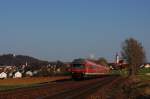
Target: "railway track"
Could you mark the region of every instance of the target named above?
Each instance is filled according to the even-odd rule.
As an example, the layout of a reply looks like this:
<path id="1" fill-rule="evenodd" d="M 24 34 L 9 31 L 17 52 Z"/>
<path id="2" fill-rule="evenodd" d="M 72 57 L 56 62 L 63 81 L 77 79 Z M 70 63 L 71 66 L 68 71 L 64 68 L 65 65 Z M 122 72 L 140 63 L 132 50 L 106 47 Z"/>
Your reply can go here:
<path id="1" fill-rule="evenodd" d="M 49 83 L 48 83 L 38 86 L 30 88 L 19 89 L 6 92 L 0 92 L 0 99 L 33 99 L 66 99 L 83 99 L 87 96 L 97 91 L 97 90 L 119 78 L 118 76 L 109 76 L 107 77 L 103 77 L 94 79 L 79 81 L 68 80 L 66 81 L 60 81 Z"/>
<path id="2" fill-rule="evenodd" d="M 91 94 L 95 92 L 99 89 L 108 84 L 114 81 L 118 80 L 118 77 L 114 77 L 115 76 L 111 77 L 107 77 L 103 79 L 95 79 L 95 81 L 86 85 L 82 86 L 78 88 L 72 89 L 74 88 L 66 90 L 62 92 L 56 94 L 52 96 L 39 97 L 36 99 L 62 99 L 60 98 L 69 99 L 84 99 Z"/>
<path id="3" fill-rule="evenodd" d="M 40 85 L 24 88 L 18 88 L 14 90 L 2 91 L 0 93 L 0 99 L 20 99 L 21 96 L 21 99 L 32 99 L 30 98 L 34 99 L 36 97 L 47 94 L 48 92 L 52 94 L 54 92 L 62 89 L 63 90 L 64 88 L 59 87 L 62 86 L 65 84 L 72 83 L 71 79 L 69 80 L 65 81 L 67 82 L 63 81 L 65 82 L 63 83 L 50 82 L 39 84 Z M 60 88 L 57 88 L 58 87 Z"/>

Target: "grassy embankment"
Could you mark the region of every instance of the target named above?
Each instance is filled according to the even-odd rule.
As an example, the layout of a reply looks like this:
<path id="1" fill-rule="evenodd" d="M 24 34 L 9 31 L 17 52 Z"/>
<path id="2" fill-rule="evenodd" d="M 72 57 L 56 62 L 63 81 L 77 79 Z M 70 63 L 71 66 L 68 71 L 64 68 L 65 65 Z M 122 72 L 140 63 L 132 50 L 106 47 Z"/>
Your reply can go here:
<path id="1" fill-rule="evenodd" d="M 140 98 L 138 99 L 142 98 L 146 99 L 150 98 L 150 77 L 149 72 L 150 74 L 150 68 L 146 69 L 144 68 L 139 70 L 137 75 L 135 76 L 137 77 L 128 77 L 128 73 L 127 70 L 123 69 L 125 70 L 114 70 L 113 69 L 112 74 L 119 74 L 123 77 L 128 78 L 125 81 L 116 87 L 112 89 L 112 93 L 109 95 L 114 97 L 116 97 L 114 98 L 119 97 L 114 95 L 116 94 L 120 95 L 120 99 L 122 97 L 124 99 L 126 99 L 131 98 L 129 99 L 136 98 Z"/>

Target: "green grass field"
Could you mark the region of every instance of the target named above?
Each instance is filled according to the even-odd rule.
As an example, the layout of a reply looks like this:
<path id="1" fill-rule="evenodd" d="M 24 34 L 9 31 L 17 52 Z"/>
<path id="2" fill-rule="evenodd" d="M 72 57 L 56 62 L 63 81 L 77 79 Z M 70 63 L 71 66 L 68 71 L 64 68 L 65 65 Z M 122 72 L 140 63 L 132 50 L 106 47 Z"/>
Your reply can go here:
<path id="1" fill-rule="evenodd" d="M 138 79 L 138 82 L 132 82 L 132 80 L 134 81 L 133 79 L 127 80 L 127 82 L 126 81 L 124 82 L 125 84 L 122 85 L 122 86 L 120 86 L 118 85 L 118 88 L 114 89 L 114 92 L 115 92 L 115 90 L 120 90 L 120 92 L 123 92 L 124 95 L 128 97 L 130 97 L 135 95 L 142 95 L 142 99 L 145 99 L 145 97 L 147 97 L 150 96 L 150 75 L 146 75 L 150 73 L 150 68 L 148 68 L 146 69 L 146 68 L 141 69 L 138 71 L 138 73 L 135 78 Z M 111 73 L 113 75 L 113 74 L 118 74 L 121 75 L 122 77 L 130 77 L 128 76 L 128 71 L 126 69 L 123 69 L 123 70 L 112 70 Z M 129 82 L 128 84 L 127 82 Z M 131 81 L 132 83 L 130 83 Z M 146 98 L 146 99 L 148 99 L 148 98 Z M 136 78 L 137 77 L 137 78 Z"/>
<path id="2" fill-rule="evenodd" d="M 150 73 L 150 68 L 143 68 L 139 70 L 138 73 L 144 75 L 142 74 Z"/>

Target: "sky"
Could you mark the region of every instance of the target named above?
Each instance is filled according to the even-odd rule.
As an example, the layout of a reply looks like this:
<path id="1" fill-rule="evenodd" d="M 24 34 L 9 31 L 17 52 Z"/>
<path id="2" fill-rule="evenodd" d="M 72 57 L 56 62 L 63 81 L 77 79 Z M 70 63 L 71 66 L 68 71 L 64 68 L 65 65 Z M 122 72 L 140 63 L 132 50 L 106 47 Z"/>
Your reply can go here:
<path id="1" fill-rule="evenodd" d="M 91 56 L 95 58 L 104 57 L 109 61 L 114 61 L 115 55 L 116 53 L 121 51 L 121 45 L 125 39 L 132 37 L 140 41 L 145 49 L 148 61 L 150 61 L 150 45 L 149 47 L 150 38 L 150 0 L 1 0 L 0 3 L 0 54 L 12 53 L 32 56 L 41 59 L 51 61 L 59 60 L 66 61 L 70 61 L 76 58 L 87 58 Z"/>

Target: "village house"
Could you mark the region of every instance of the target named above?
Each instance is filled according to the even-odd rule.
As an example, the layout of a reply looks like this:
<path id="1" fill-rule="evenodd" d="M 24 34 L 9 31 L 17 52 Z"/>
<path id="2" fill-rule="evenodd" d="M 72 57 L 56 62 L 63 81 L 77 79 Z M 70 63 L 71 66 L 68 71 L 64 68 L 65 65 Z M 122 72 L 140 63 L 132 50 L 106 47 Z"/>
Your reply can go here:
<path id="1" fill-rule="evenodd" d="M 25 75 L 29 77 L 33 76 L 33 73 L 30 71 L 28 71 L 24 74 L 27 74 Z"/>
<path id="2" fill-rule="evenodd" d="M 144 67 L 146 68 L 150 68 L 150 64 L 145 64 Z"/>
<path id="3" fill-rule="evenodd" d="M 5 72 L 1 72 L 0 75 L 0 79 L 4 79 L 7 78 L 7 74 Z"/>
<path id="4" fill-rule="evenodd" d="M 14 78 L 22 78 L 22 73 L 18 71 L 18 72 L 15 73 L 13 77 Z"/>

